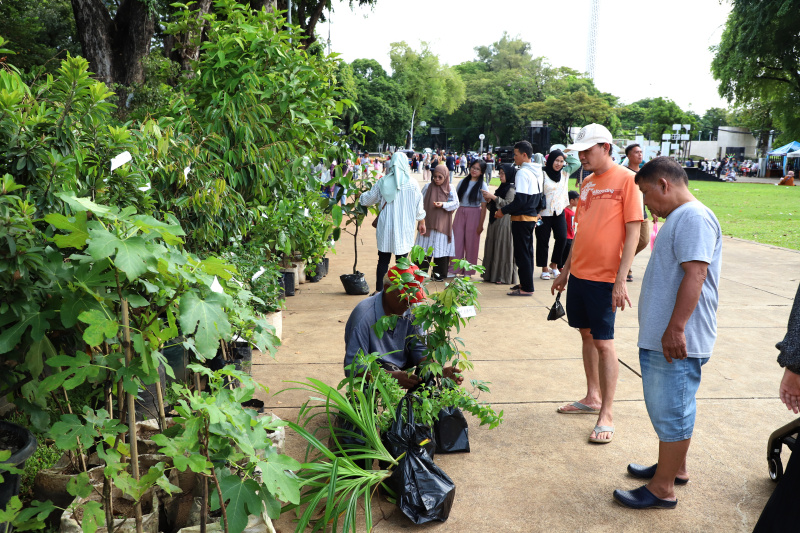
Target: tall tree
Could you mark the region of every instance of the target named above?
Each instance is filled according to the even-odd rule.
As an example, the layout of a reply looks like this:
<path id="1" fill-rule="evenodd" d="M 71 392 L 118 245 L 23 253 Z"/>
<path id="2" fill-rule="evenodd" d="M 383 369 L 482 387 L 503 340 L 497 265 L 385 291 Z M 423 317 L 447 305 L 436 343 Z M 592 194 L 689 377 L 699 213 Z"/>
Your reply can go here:
<path id="1" fill-rule="evenodd" d="M 143 81 L 145 74 L 140 60 L 149 52 L 155 29 L 155 0 L 120 0 L 118 4 L 110 6 L 105 0 L 71 0 L 77 29 L 84 56 L 90 63 L 90 68 L 98 78 L 108 84 L 120 84 L 126 86 Z"/>
<path id="2" fill-rule="evenodd" d="M 327 21 L 326 12 L 329 14 L 333 11 L 334 4 L 332 0 L 292 0 L 292 11 L 291 16 L 292 24 L 300 27 L 306 36 L 302 39 L 302 46 L 306 48 L 317 42 L 316 25 Z M 347 0 L 350 8 L 357 6 L 374 6 L 378 0 Z M 289 4 L 289 0 L 270 0 L 277 5 L 278 10 L 288 11 Z M 255 1 L 263 2 L 266 0 L 252 0 Z"/>
<path id="3" fill-rule="evenodd" d="M 520 109 L 524 116 L 531 117 L 546 121 L 555 131 L 554 139 L 567 144 L 572 141 L 570 133 L 573 127 L 581 127 L 590 123 L 598 123 L 608 125 L 610 130 L 615 130 L 619 123 L 613 108 L 602 97 L 588 94 L 586 91 L 581 90 L 556 97 L 551 97 L 542 102 L 534 102 L 522 105 Z"/>
<path id="4" fill-rule="evenodd" d="M 21 70 L 27 70 L 44 65 L 51 71 L 56 70 L 68 53 L 74 56 L 81 54 L 80 44 L 78 40 L 70 0 L 42 0 L 35 2 L 27 0 L 5 0 L 0 3 L 0 35 L 9 41 L 7 47 L 16 53 L 7 60 Z"/>
<path id="5" fill-rule="evenodd" d="M 800 101 L 800 33 L 797 28 L 797 15 L 800 11 L 800 0 L 732 0 L 733 6 L 719 45 L 711 49 L 717 54 L 712 62 L 712 73 L 719 82 L 719 93 L 730 102 L 745 107 L 758 101 L 767 102 L 787 137 L 800 137 L 800 120 L 796 111 Z"/>
<path id="6" fill-rule="evenodd" d="M 355 85 L 357 108 L 354 113 L 354 121 L 361 121 L 374 131 L 366 133 L 365 140 L 366 146 L 377 150 L 381 144 L 399 145 L 405 141 L 405 134 L 411 119 L 411 111 L 406 101 L 404 92 L 398 82 L 391 78 L 377 61 L 370 59 L 357 59 L 350 65 Z"/>
<path id="7" fill-rule="evenodd" d="M 428 43 L 421 43 L 421 51 L 415 51 L 405 41 L 391 44 L 390 55 L 393 78 L 400 83 L 412 113 L 409 132 L 411 145 L 413 148 L 413 136 L 415 124 L 437 112 L 451 113 L 465 101 L 465 86 L 459 74 L 452 68 L 440 64 L 439 59 L 430 49 Z"/>

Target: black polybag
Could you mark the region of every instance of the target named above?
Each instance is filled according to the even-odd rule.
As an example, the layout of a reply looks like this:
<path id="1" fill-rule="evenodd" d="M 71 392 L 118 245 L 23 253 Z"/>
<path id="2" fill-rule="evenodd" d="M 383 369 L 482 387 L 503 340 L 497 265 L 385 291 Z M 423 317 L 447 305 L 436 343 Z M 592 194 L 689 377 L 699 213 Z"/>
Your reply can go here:
<path id="1" fill-rule="evenodd" d="M 444 408 L 440 411 L 438 419 L 434 424 L 434 431 L 437 453 L 451 453 L 470 452 L 468 432 L 468 423 L 462 412 L 458 407 L 450 406 Z"/>
<path id="2" fill-rule="evenodd" d="M 455 496 L 455 486 L 452 480 L 433 461 L 425 450 L 417 446 L 412 445 L 405 456 L 401 460 L 389 480 L 397 495 L 397 504 L 400 509 L 411 521 L 417 525 L 433 521 L 447 521 Z"/>
<path id="3" fill-rule="evenodd" d="M 413 435 L 414 442 L 426 450 L 433 460 L 437 448 L 434 433 L 431 427 L 414 421 L 413 410 L 413 405 L 414 397 L 408 393 L 399 403 L 395 413 L 395 419 L 390 427 L 383 436 L 384 445 L 394 458 L 399 457 L 406 449 L 406 433 Z M 404 404 L 407 406 L 408 420 L 404 420 L 402 410 Z"/>
<path id="4" fill-rule="evenodd" d="M 411 399 L 406 395 L 398 406 L 397 419 L 402 421 L 402 404 L 407 403 L 408 423 L 392 424 L 397 431 L 387 433 L 387 440 L 401 451 L 401 458 L 387 482 L 388 486 L 396 493 L 398 507 L 409 519 L 417 525 L 433 521 L 447 521 L 455 496 L 455 486 L 452 480 L 435 464 L 426 450 L 418 444 Z"/>

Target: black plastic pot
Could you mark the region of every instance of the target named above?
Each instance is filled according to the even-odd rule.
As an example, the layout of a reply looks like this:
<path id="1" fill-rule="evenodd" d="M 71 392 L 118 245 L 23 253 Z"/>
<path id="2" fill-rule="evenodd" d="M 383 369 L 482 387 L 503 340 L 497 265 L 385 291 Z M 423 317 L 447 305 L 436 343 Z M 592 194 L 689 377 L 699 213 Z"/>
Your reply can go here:
<path id="1" fill-rule="evenodd" d="M 362 272 L 356 272 L 356 274 L 344 274 L 339 276 L 346 293 L 349 295 L 365 295 L 369 294 L 369 286 Z"/>
<path id="2" fill-rule="evenodd" d="M 323 268 L 323 276 L 327 276 L 329 272 L 329 258 L 325 256 L 322 260 Z"/>
<path id="3" fill-rule="evenodd" d="M 177 337 L 167 341 L 162 349 L 162 353 L 166 359 L 168 364 L 172 369 L 175 375 L 174 379 L 167 375 L 165 376 L 167 386 L 176 381 L 186 383 L 191 379 L 191 374 L 187 368 L 188 364 L 190 363 L 189 352 L 183 345 L 185 337 Z"/>
<path id="4" fill-rule="evenodd" d="M 36 450 L 37 442 L 32 433 L 27 429 L 19 425 L 10 422 L 0 421 L 0 449 L 11 449 L 13 455 L 4 463 L 23 470 L 26 461 Z M 0 485 L 0 509 L 5 509 L 8 503 L 13 496 L 19 495 L 21 482 L 20 475 L 3 472 L 3 481 Z M 0 533 L 6 533 L 12 531 L 9 522 L 0 522 Z"/>
<path id="5" fill-rule="evenodd" d="M 294 271 L 282 271 L 283 288 L 286 296 L 295 296 L 295 283 L 296 283 Z"/>
<path id="6" fill-rule="evenodd" d="M 229 344 L 229 350 L 230 354 L 233 358 L 236 369 L 251 374 L 252 360 L 252 347 L 248 342 L 242 341 L 239 341 Z"/>
<path id="7" fill-rule="evenodd" d="M 324 275 L 323 269 L 322 262 L 321 262 L 314 265 L 315 269 L 315 273 L 312 275 L 307 272 L 306 274 L 308 282 L 315 283 L 320 282 Z"/>

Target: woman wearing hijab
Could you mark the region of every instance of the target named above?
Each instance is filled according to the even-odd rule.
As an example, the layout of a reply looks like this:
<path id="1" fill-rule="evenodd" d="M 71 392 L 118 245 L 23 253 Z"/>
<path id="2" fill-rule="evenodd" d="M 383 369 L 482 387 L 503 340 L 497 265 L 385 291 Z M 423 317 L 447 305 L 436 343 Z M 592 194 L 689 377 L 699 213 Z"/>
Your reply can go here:
<path id="1" fill-rule="evenodd" d="M 489 225 L 487 231 L 484 248 L 483 265 L 485 269 L 483 279 L 488 282 L 513 285 L 518 283 L 518 276 L 513 257 L 513 244 L 510 215 L 505 215 L 499 219 L 495 219 L 495 212 L 512 202 L 516 194 L 514 185 L 516 169 L 512 164 L 502 164 L 499 169 L 499 176 L 501 184 L 493 194 L 487 191 L 482 192 L 484 198 L 487 202 L 487 209 L 489 213 Z"/>
<path id="2" fill-rule="evenodd" d="M 541 223 L 535 228 L 536 242 L 536 266 L 542 268 L 541 279 L 548 280 L 557 277 L 563 265 L 563 251 L 567 238 L 567 230 L 564 210 L 569 203 L 568 194 L 568 181 L 569 175 L 565 169 L 566 159 L 563 153 L 559 150 L 554 150 L 549 154 L 545 168 L 543 189 L 546 199 L 546 208 L 539 212 Z M 555 240 L 549 267 L 547 260 L 551 230 Z"/>
<path id="3" fill-rule="evenodd" d="M 360 201 L 363 206 L 370 206 L 380 203 L 380 214 L 378 218 L 377 231 L 378 263 L 376 271 L 376 290 L 380 290 L 383 285 L 383 279 L 388 271 L 392 253 L 396 257 L 405 257 L 413 246 L 415 233 L 415 222 L 419 221 L 420 232 L 425 233 L 425 212 L 418 182 L 410 177 L 408 157 L 403 152 L 396 152 L 392 157 L 386 174 L 379 179 L 370 191 L 361 194 Z"/>
<path id="4" fill-rule="evenodd" d="M 453 228 L 455 243 L 455 259 L 467 259 L 472 265 L 477 264 L 480 240 L 486 216 L 486 202 L 481 193 L 482 190 L 489 190 L 483 179 L 486 169 L 486 163 L 481 159 L 476 159 L 469 168 L 469 179 L 463 178 L 456 189 L 460 205 L 453 222 Z M 475 271 L 466 272 L 456 269 L 452 271 L 454 275 L 463 275 L 471 276 Z"/>
<path id="5" fill-rule="evenodd" d="M 435 263 L 432 279 L 441 280 L 447 276 L 450 259 L 455 253 L 453 233 L 452 214 L 459 206 L 459 201 L 449 183 L 449 172 L 445 165 L 438 165 L 434 171 L 431 183 L 424 186 L 422 192 L 426 216 L 424 231 L 420 231 L 415 244 L 426 250 L 432 246 L 433 252 L 419 267 L 427 273 L 431 262 Z"/>

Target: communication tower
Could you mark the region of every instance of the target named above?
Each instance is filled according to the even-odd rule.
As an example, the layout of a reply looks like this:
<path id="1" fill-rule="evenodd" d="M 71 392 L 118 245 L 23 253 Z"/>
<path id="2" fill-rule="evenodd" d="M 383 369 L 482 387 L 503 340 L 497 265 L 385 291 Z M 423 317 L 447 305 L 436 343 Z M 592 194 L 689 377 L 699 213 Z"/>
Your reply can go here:
<path id="1" fill-rule="evenodd" d="M 591 15 L 587 51 L 587 64 L 586 71 L 589 77 L 594 81 L 595 73 L 595 69 L 596 47 L 599 19 L 600 0 L 592 0 Z"/>

